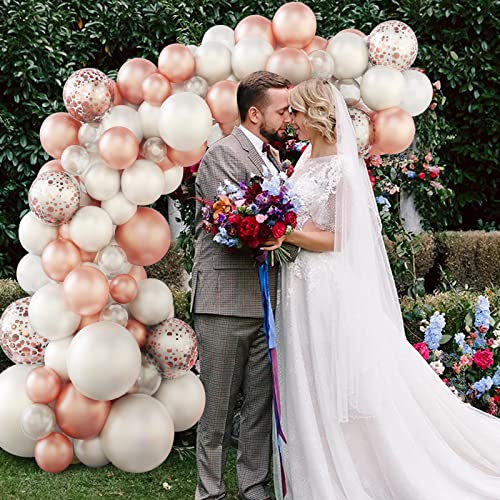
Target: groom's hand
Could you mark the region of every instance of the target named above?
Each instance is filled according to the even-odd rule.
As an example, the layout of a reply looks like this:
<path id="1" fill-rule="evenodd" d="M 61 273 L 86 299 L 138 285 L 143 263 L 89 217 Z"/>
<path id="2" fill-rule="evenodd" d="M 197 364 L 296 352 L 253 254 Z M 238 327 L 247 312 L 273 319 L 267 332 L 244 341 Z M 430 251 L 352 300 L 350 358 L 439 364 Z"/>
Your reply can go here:
<path id="1" fill-rule="evenodd" d="M 268 240 L 265 241 L 261 247 L 262 250 L 271 251 L 275 250 L 282 246 L 283 243 L 285 239 L 285 236 L 282 237 L 277 239 L 276 238 L 272 238 Z"/>

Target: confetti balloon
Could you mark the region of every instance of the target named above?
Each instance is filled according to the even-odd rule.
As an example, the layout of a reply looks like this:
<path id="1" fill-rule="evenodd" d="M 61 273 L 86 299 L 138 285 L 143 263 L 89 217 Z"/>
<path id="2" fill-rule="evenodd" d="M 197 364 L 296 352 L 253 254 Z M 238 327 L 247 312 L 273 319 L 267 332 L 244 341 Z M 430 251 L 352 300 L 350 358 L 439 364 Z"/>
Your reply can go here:
<path id="1" fill-rule="evenodd" d="M 374 136 L 373 126 L 368 115 L 359 109 L 351 108 L 350 107 L 349 112 L 355 132 L 358 149 L 361 154 L 368 152 L 373 141 L 373 134 Z"/>

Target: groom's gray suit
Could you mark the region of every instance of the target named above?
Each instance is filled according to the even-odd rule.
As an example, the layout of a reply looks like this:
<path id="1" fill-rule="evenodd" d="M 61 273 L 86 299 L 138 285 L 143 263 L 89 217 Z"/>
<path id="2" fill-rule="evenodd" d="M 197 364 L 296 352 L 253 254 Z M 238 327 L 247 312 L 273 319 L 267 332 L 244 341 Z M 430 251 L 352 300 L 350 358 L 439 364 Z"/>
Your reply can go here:
<path id="1" fill-rule="evenodd" d="M 206 408 L 198 426 L 197 447 L 198 486 L 196 492 L 196 500 L 225 498 L 224 473 L 230 441 L 232 419 L 238 391 L 242 390 L 244 398 L 241 414 L 237 469 L 240 500 L 262 500 L 268 496 L 267 486 L 270 476 L 272 425 L 272 376 L 262 324 L 263 314 L 257 264 L 252 257 L 230 252 L 213 241 L 213 236 L 202 229 L 201 205 L 197 202 L 195 255 L 192 277 L 192 307 L 201 363 L 201 378 L 206 391 Z M 235 128 L 231 134 L 212 145 L 203 158 L 196 180 L 196 196 L 213 202 L 220 183 L 227 179 L 236 183 L 249 180 L 251 174 L 262 174 L 264 161 L 242 130 Z M 269 276 L 271 301 L 274 309 L 276 304 L 277 270 L 270 267 Z"/>

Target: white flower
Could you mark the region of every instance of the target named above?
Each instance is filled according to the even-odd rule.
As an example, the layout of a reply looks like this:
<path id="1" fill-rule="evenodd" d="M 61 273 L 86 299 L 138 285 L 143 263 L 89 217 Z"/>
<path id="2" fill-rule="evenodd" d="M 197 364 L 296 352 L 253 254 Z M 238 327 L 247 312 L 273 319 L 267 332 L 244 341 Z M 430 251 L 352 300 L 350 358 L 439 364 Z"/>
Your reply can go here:
<path id="1" fill-rule="evenodd" d="M 435 349 L 434 354 L 439 360 L 442 357 L 443 353 L 443 351 L 441 350 L 436 350 Z"/>
<path id="2" fill-rule="evenodd" d="M 498 339 L 495 339 L 491 346 L 490 345 L 491 349 L 498 349 L 496 348 L 500 347 L 500 338 L 496 338 Z"/>
<path id="3" fill-rule="evenodd" d="M 426 331 L 426 327 L 424 326 L 420 326 L 420 328 L 419 328 L 421 332 L 425 332 Z"/>
<path id="4" fill-rule="evenodd" d="M 497 329 L 493 331 L 493 333 L 497 339 L 500 338 L 500 330 Z"/>
<path id="5" fill-rule="evenodd" d="M 445 369 L 445 367 L 441 361 L 435 361 L 430 363 L 431 368 L 439 375 L 442 375 Z"/>

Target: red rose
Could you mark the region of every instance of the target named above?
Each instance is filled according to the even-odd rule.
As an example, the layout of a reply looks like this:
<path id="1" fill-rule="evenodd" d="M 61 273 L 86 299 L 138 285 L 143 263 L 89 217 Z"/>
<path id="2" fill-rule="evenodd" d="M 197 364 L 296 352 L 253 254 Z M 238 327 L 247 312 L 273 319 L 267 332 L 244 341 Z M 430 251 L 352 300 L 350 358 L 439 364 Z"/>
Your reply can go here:
<path id="1" fill-rule="evenodd" d="M 288 224 L 289 224 L 295 227 L 297 219 L 297 214 L 294 212 L 287 212 L 285 216 L 285 223 Z"/>
<path id="2" fill-rule="evenodd" d="M 262 241 L 264 241 L 270 238 L 272 234 L 271 229 L 267 224 L 262 224 L 261 223 L 260 228 L 259 236 Z"/>
<path id="3" fill-rule="evenodd" d="M 497 402 L 497 405 L 500 401 L 500 396 L 496 395 L 497 396 L 493 396 L 495 397 L 493 398 L 496 404 Z"/>
<path id="4" fill-rule="evenodd" d="M 256 238 L 258 234 L 259 230 L 259 225 L 254 216 L 250 216 L 248 217 L 242 218 L 238 224 L 238 229 L 240 237 L 245 240 L 250 240 Z"/>
<path id="5" fill-rule="evenodd" d="M 422 172 L 418 174 L 418 177 L 422 180 L 426 179 L 425 178 L 425 174 L 426 173 Z"/>
<path id="6" fill-rule="evenodd" d="M 285 234 L 286 230 L 286 224 L 283 222 L 279 221 L 273 226 L 272 231 L 273 237 L 277 239 L 281 238 Z"/>
<path id="7" fill-rule="evenodd" d="M 430 176 L 433 180 L 434 179 L 438 177 L 438 174 L 433 172 L 431 174 L 430 172 Z"/>
<path id="8" fill-rule="evenodd" d="M 449 385 L 449 380 L 447 378 L 443 378 L 442 381 L 447 385 Z"/>
<path id="9" fill-rule="evenodd" d="M 474 354 L 473 361 L 480 369 L 485 370 L 492 365 L 493 365 L 494 361 L 492 352 L 488 349 L 482 351 L 478 351 Z"/>
<path id="10" fill-rule="evenodd" d="M 238 214 L 231 214 L 228 218 L 228 223 L 232 225 L 238 225 L 241 220 L 241 216 Z"/>
<path id="11" fill-rule="evenodd" d="M 290 165 L 287 170 L 286 173 L 287 177 L 291 177 L 294 173 L 294 167 L 291 165 Z"/>
<path id="12" fill-rule="evenodd" d="M 428 360 L 430 353 L 430 352 L 427 346 L 424 342 L 421 342 L 413 344 L 413 346 L 421 355 L 426 361 Z"/>

